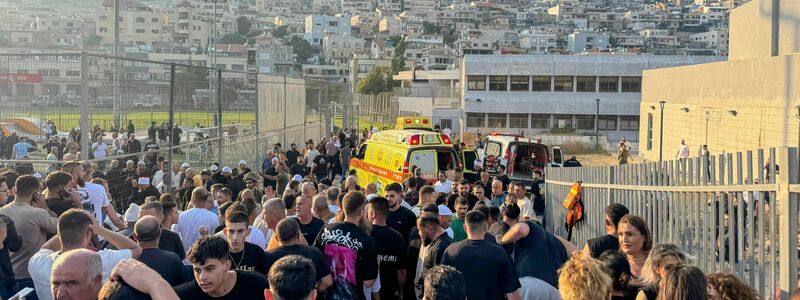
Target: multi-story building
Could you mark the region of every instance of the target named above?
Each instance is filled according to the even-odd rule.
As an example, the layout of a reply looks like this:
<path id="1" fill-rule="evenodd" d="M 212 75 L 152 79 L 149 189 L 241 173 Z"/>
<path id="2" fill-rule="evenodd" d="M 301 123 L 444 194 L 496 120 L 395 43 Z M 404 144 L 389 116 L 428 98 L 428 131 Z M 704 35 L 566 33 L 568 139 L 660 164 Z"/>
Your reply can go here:
<path id="1" fill-rule="evenodd" d="M 343 36 L 348 36 L 352 35 L 351 28 L 351 22 L 350 17 L 341 15 L 332 16 L 322 15 L 310 15 L 305 17 L 305 30 L 304 39 L 312 45 L 323 45 L 323 38 L 328 34 L 333 34 Z"/>
<path id="2" fill-rule="evenodd" d="M 438 2 L 437 0 L 404 0 L 403 3 L 403 10 L 411 12 L 428 12 L 433 10 L 437 6 Z"/>
<path id="3" fill-rule="evenodd" d="M 234 14 L 227 9 L 226 3 L 218 3 L 196 0 L 188 1 L 186 0 L 179 3 L 175 6 L 177 11 L 177 22 L 172 37 L 173 42 L 187 47 L 191 47 L 200 52 L 206 51 L 210 43 L 214 41 L 213 32 L 216 32 L 216 37 L 220 37 L 224 35 L 236 31 Z M 215 7 L 216 4 L 216 18 L 214 17 Z"/>
<path id="4" fill-rule="evenodd" d="M 350 15 L 350 16 L 354 15 L 367 14 L 374 10 L 373 2 L 369 0 L 341 0 L 341 13 L 345 15 Z"/>
<path id="5" fill-rule="evenodd" d="M 163 31 L 163 24 L 161 12 L 135 0 L 127 0 L 125 1 L 120 1 L 120 21 L 119 19 L 120 33 L 119 37 L 121 43 L 127 45 L 152 45 L 163 40 L 162 29 Z M 96 34 L 102 37 L 103 44 L 113 44 L 115 27 L 114 16 L 114 0 L 107 0 L 103 2 L 97 17 Z"/>
<path id="6" fill-rule="evenodd" d="M 355 52 L 365 49 L 365 41 L 361 38 L 349 36 L 339 36 L 328 32 L 323 39 L 323 52 L 328 64 L 347 65 Z"/>
<path id="7" fill-rule="evenodd" d="M 644 70 L 717 61 L 722 58 L 714 57 L 635 55 L 619 55 L 600 54 L 596 55 L 465 55 L 461 61 L 460 74 L 464 128 L 469 132 L 488 132 L 493 131 L 534 133 L 556 129 L 581 133 L 594 132 L 596 100 L 600 99 L 599 129 L 613 141 L 626 137 L 630 140 L 637 138 L 639 127 L 639 103 L 642 97 L 641 88 L 641 77 Z"/>
<path id="8" fill-rule="evenodd" d="M 557 49 L 557 35 L 553 33 L 533 30 L 524 30 L 519 35 L 520 42 L 519 47 L 527 50 L 529 54 L 544 54 L 553 49 Z"/>
<path id="9" fill-rule="evenodd" d="M 712 51 L 714 55 L 728 56 L 728 28 L 715 28 L 706 32 L 691 34 L 689 36 L 690 42 L 696 43 L 700 45 L 704 48 Z"/>
<path id="10" fill-rule="evenodd" d="M 377 0 L 376 3 L 376 8 L 388 14 L 393 15 L 400 14 L 402 11 L 402 7 L 403 3 L 399 0 Z"/>
<path id="11" fill-rule="evenodd" d="M 456 42 L 460 55 L 471 54 L 491 54 L 505 47 L 519 47 L 519 40 L 518 33 L 514 31 L 486 30 L 476 30 L 465 30 L 460 32 L 459 38 Z"/>
<path id="12" fill-rule="evenodd" d="M 567 49 L 573 53 L 579 53 L 593 49 L 605 50 L 610 48 L 609 34 L 605 32 L 587 31 L 577 31 L 568 35 L 567 42 Z"/>
<path id="13" fill-rule="evenodd" d="M 255 65 L 259 73 L 266 74 L 293 74 L 294 66 L 293 51 L 293 47 L 289 45 L 284 45 L 277 40 L 271 37 L 264 39 L 255 46 L 248 49 L 248 55 L 249 61 Z"/>
<path id="14" fill-rule="evenodd" d="M 379 32 L 384 33 L 390 35 L 396 35 L 401 34 L 406 32 L 405 27 L 405 20 L 398 16 L 384 16 L 379 22 Z"/>
<path id="15" fill-rule="evenodd" d="M 455 50 L 446 46 L 427 47 L 422 51 L 421 62 L 421 66 L 426 70 L 443 70 L 452 69 L 456 62 L 456 55 Z"/>
<path id="16" fill-rule="evenodd" d="M 303 64 L 301 68 L 303 77 L 311 79 L 322 80 L 340 83 L 347 83 L 348 77 L 348 65 L 333 65 L 307 64 Z"/>

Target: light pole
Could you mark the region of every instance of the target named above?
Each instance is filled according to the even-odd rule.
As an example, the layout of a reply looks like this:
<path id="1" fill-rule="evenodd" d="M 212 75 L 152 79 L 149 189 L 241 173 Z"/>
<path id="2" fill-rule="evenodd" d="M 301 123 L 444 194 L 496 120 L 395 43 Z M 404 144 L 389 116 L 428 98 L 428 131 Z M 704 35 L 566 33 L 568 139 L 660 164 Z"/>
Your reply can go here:
<path id="1" fill-rule="evenodd" d="M 710 116 L 710 115 L 709 111 L 706 111 L 705 114 L 705 122 L 706 120 L 705 127 L 705 140 L 704 145 L 708 145 L 708 127 Z"/>
<path id="2" fill-rule="evenodd" d="M 660 127 L 660 132 L 659 153 L 659 162 L 661 162 L 663 157 L 663 136 L 664 116 L 664 109 L 666 101 L 663 100 L 659 102 L 661 110 Z"/>
<path id="3" fill-rule="evenodd" d="M 596 99 L 596 105 L 595 124 L 595 150 L 596 152 L 599 148 L 599 112 L 600 98 Z"/>

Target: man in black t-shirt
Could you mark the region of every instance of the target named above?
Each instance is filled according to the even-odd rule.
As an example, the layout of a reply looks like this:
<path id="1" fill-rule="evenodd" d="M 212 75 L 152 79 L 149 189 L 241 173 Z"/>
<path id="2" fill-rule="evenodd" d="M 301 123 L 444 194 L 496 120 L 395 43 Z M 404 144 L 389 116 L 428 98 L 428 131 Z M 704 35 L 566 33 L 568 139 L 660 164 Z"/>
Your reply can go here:
<path id="1" fill-rule="evenodd" d="M 321 181 L 323 179 L 329 176 L 330 161 L 328 161 L 326 155 L 318 155 L 314 160 L 314 164 L 312 168 L 312 172 L 316 177 L 317 181 Z"/>
<path id="2" fill-rule="evenodd" d="M 316 271 L 316 277 L 315 282 L 317 291 L 321 294 L 333 283 L 330 270 L 328 266 L 324 254 L 318 249 L 307 245 L 301 241 L 300 236 L 301 235 L 298 224 L 294 219 L 283 219 L 277 223 L 275 230 L 279 247 L 267 252 L 267 269 L 272 269 L 272 266 L 281 258 L 292 255 L 297 255 L 309 259 L 313 264 Z"/>
<path id="3" fill-rule="evenodd" d="M 194 300 L 209 299 L 229 299 L 233 300 L 246 299 L 265 299 L 264 290 L 268 287 L 266 277 L 260 273 L 235 270 L 231 270 L 232 263 L 229 258 L 229 247 L 224 238 L 216 236 L 208 236 L 197 239 L 190 249 L 188 259 L 193 265 L 195 280 L 176 286 L 175 290 L 180 299 L 190 299 Z"/>
<path id="4" fill-rule="evenodd" d="M 287 162 L 287 165 L 291 166 L 292 165 L 298 162 L 298 158 L 300 157 L 300 153 L 297 149 L 297 145 L 293 142 L 290 146 L 290 150 L 288 150 L 285 154 Z"/>
<path id="5" fill-rule="evenodd" d="M 476 196 L 471 193 L 471 182 L 467 179 L 463 179 L 459 181 L 457 189 L 457 193 L 454 193 L 448 196 L 447 205 L 452 211 L 456 211 L 455 207 L 456 205 L 456 199 L 459 197 L 465 197 L 468 201 L 468 210 L 472 210 L 476 204 L 479 200 Z"/>
<path id="6" fill-rule="evenodd" d="M 367 218 L 372 225 L 370 235 L 375 241 L 381 280 L 380 299 L 400 299 L 400 292 L 405 282 L 406 277 L 405 260 L 406 251 L 404 239 L 399 232 L 387 226 L 386 220 L 389 212 L 389 203 L 387 199 L 382 197 L 375 197 L 368 203 Z"/>
<path id="7" fill-rule="evenodd" d="M 400 233 L 404 241 L 407 241 L 410 230 L 416 226 L 416 215 L 408 208 L 401 206 L 403 192 L 402 187 L 399 183 L 392 183 L 387 186 L 385 190 L 385 194 L 389 204 L 389 211 L 386 222 L 389 227 Z M 404 247 L 408 246 L 404 243 Z"/>
<path id="8" fill-rule="evenodd" d="M 583 250 L 584 255 L 590 255 L 594 258 L 598 258 L 602 253 L 608 250 L 619 250 L 619 245 L 617 227 L 620 220 L 630 212 L 623 204 L 615 203 L 606 207 L 605 211 L 604 222 L 607 233 L 605 235 L 588 240 Z"/>
<path id="9" fill-rule="evenodd" d="M 446 249 L 452 244 L 453 240 L 444 232 L 436 215 L 426 212 L 421 215 L 417 222 L 417 227 L 424 245 L 426 245 L 422 266 L 422 270 L 421 274 L 423 275 L 429 270 L 437 265 L 439 265 Z M 419 281 L 416 285 L 422 286 L 423 282 Z"/>
<path id="10" fill-rule="evenodd" d="M 467 289 L 467 299 L 473 300 L 494 299 L 501 299 L 505 297 L 519 299 L 519 290 L 521 286 L 513 265 L 508 255 L 500 246 L 488 242 L 484 239 L 486 228 L 486 217 L 481 211 L 471 211 L 466 214 L 466 228 L 468 239 L 451 244 L 444 253 L 441 263 L 445 265 L 450 265 L 462 272 L 465 278 Z"/>
<path id="11" fill-rule="evenodd" d="M 334 280 L 335 290 L 341 298 L 358 299 L 365 300 L 364 287 L 371 288 L 378 275 L 378 261 L 376 253 L 374 240 L 358 225 L 363 216 L 366 202 L 366 198 L 362 192 L 348 192 L 342 202 L 342 207 L 345 217 L 344 222 L 326 225 L 317 238 L 314 244 L 325 255 Z"/>
<path id="12" fill-rule="evenodd" d="M 308 170 L 305 163 L 305 158 L 301 156 L 302 157 L 299 157 L 297 162 L 291 165 L 290 166 L 290 172 L 291 176 L 298 175 L 302 176 L 301 177 L 301 178 L 305 178 L 308 174 Z"/>
<path id="13" fill-rule="evenodd" d="M 172 286 L 178 285 L 188 281 L 192 280 L 190 273 L 185 272 L 184 266 L 180 258 L 174 253 L 162 250 L 158 248 L 159 239 L 163 230 L 160 227 L 160 223 L 156 217 L 150 216 L 142 216 L 136 223 L 134 227 L 134 237 L 138 244 L 142 249 L 142 254 L 136 259 L 154 270 L 165 280 Z"/>
<path id="14" fill-rule="evenodd" d="M 312 214 L 312 206 L 313 204 L 311 196 L 303 195 L 298 197 L 295 206 L 295 210 L 297 214 L 296 221 L 298 222 L 299 228 L 306 241 L 314 241 L 319 233 L 325 225 L 323 221 Z"/>
<path id="15" fill-rule="evenodd" d="M 262 248 L 254 244 L 246 242 L 246 238 L 250 234 L 249 221 L 248 215 L 239 211 L 229 211 L 226 215 L 225 227 L 223 231 L 229 245 L 231 262 L 231 269 L 252 272 L 257 272 L 266 276 L 269 270 L 266 263 L 266 255 Z"/>
<path id="16" fill-rule="evenodd" d="M 177 220 L 177 207 L 175 203 L 167 203 L 163 204 L 159 202 L 146 202 L 140 209 L 139 216 L 154 216 L 159 222 L 159 224 L 163 224 L 167 215 Z M 181 261 L 185 258 L 186 253 L 179 235 L 168 228 L 162 227 L 162 228 L 158 243 L 158 248 L 176 254 Z"/>
<path id="17" fill-rule="evenodd" d="M 271 271 L 268 278 L 270 289 L 264 292 L 268 298 L 276 300 L 289 299 L 317 299 L 317 291 L 315 290 L 316 280 L 316 272 L 313 264 L 309 259 L 296 255 L 290 255 L 279 260 Z"/>

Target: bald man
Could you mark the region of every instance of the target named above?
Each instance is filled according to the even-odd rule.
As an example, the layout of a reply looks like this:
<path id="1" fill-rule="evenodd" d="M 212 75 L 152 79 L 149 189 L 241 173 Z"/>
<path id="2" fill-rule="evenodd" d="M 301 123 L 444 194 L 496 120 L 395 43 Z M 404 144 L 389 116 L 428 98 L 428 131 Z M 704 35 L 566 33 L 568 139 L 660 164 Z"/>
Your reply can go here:
<path id="1" fill-rule="evenodd" d="M 102 265 L 100 256 L 95 252 L 85 249 L 75 249 L 67 252 L 61 255 L 55 260 L 51 274 L 50 285 L 54 299 L 76 299 L 81 300 L 96 299 L 98 293 L 102 285 Z"/>
<path id="2" fill-rule="evenodd" d="M 159 249 L 159 241 L 163 231 L 157 218 L 152 216 L 142 216 L 134 226 L 134 236 L 142 250 L 142 254 L 139 256 L 138 260 L 154 270 L 171 285 L 174 286 L 192 279 L 191 274 L 185 271 L 181 259 L 174 253 Z"/>

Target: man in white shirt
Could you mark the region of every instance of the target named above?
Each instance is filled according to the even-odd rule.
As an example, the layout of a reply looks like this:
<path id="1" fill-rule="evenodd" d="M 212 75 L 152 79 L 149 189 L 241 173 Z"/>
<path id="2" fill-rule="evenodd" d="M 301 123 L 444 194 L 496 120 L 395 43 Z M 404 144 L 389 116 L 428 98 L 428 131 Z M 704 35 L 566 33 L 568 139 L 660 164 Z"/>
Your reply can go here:
<path id="1" fill-rule="evenodd" d="M 685 140 L 682 139 L 681 141 L 681 145 L 679 146 L 677 154 L 676 153 L 676 158 L 679 158 L 683 160 L 689 158 L 690 151 L 689 146 L 685 144 Z"/>
<path id="2" fill-rule="evenodd" d="M 193 189 L 190 204 L 193 207 L 181 213 L 177 224 L 173 225 L 172 231 L 178 233 L 181 237 L 184 248 L 188 256 L 188 251 L 193 243 L 201 237 L 201 232 L 207 233 L 213 230 L 220 225 L 218 217 L 208 209 L 212 207 L 213 203 L 210 199 L 210 193 L 203 187 Z"/>
<path id="3" fill-rule="evenodd" d="M 103 136 L 101 135 L 97 137 L 96 142 L 92 144 L 92 153 L 95 159 L 100 159 L 105 158 L 107 154 L 107 150 L 108 146 L 103 142 Z"/>
<path id="4" fill-rule="evenodd" d="M 118 217 L 114 208 L 110 203 L 107 192 L 104 186 L 90 182 L 92 178 L 93 170 L 91 164 L 86 161 L 78 162 L 66 162 L 62 167 L 62 171 L 73 175 L 73 183 L 74 187 L 78 192 L 80 196 L 83 209 L 94 213 L 95 220 L 105 220 L 106 215 L 110 219 L 114 226 L 120 229 L 127 228 L 126 224 Z"/>
<path id="5" fill-rule="evenodd" d="M 43 245 L 41 250 L 34 254 L 28 265 L 28 270 L 33 280 L 38 298 L 42 300 L 50 300 L 54 298 L 50 287 L 51 271 L 55 260 L 63 253 L 78 249 L 90 249 L 92 237 L 96 234 L 108 241 L 119 250 L 103 250 L 97 251 L 102 263 L 102 280 L 104 281 L 108 279 L 113 269 L 120 261 L 130 258 L 138 258 L 141 253 L 141 248 L 132 240 L 120 234 L 104 228 L 98 224 L 91 213 L 76 209 L 70 209 L 59 217 L 58 234 Z"/>
<path id="6" fill-rule="evenodd" d="M 517 204 L 520 208 L 520 217 L 523 220 L 536 220 L 535 212 L 534 212 L 532 203 L 526 195 L 525 185 L 520 181 L 514 183 L 513 191 L 517 199 Z"/>
<path id="7" fill-rule="evenodd" d="M 441 170 L 438 174 L 438 181 L 434 184 L 434 188 L 435 192 L 448 194 L 452 192 L 452 183 L 447 177 L 445 172 Z"/>

